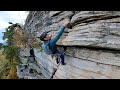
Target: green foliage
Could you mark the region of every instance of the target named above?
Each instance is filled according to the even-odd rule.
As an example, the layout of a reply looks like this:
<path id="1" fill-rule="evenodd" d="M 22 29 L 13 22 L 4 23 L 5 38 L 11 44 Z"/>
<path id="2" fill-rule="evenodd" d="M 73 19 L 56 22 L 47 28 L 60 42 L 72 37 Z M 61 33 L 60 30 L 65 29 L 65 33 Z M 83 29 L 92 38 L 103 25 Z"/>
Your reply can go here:
<path id="1" fill-rule="evenodd" d="M 6 40 L 7 38 L 7 44 L 9 45 L 13 45 L 13 36 L 15 32 L 15 28 L 14 25 L 9 26 L 7 29 L 6 27 L 6 32 L 2 32 L 4 33 L 3 38 L 3 40 Z"/>
<path id="2" fill-rule="evenodd" d="M 5 47 L 4 45 L 4 49 L 3 53 L 5 56 L 5 58 L 9 60 L 12 65 L 13 63 L 14 58 L 17 62 L 19 61 L 18 52 L 18 47 L 14 45 L 9 46 L 11 45 L 6 45 Z"/>
<path id="3" fill-rule="evenodd" d="M 7 28 L 6 27 L 6 32 L 2 32 L 4 33 L 3 38 L 3 40 L 7 40 L 7 45 L 3 46 L 4 49 L 3 54 L 4 56 L 5 54 L 5 57 L 8 61 L 9 59 L 10 64 L 13 65 L 15 64 L 13 63 L 15 59 L 17 63 L 18 62 L 19 64 L 18 60 L 19 62 L 18 53 L 18 48 L 15 43 L 14 40 L 13 36 L 15 35 L 15 30 L 16 26 L 17 25 L 13 24 L 11 25 Z"/>
<path id="4" fill-rule="evenodd" d="M 3 40 L 6 40 L 7 43 L 8 44 L 1 47 L 3 48 L 1 56 L 2 58 L 0 61 L 1 61 L 0 74 L 0 78 L 7 79 L 5 78 L 10 79 L 17 79 L 18 78 L 16 74 L 16 65 L 19 64 L 20 64 L 19 57 L 19 55 L 18 48 L 14 39 L 15 34 L 16 30 L 15 32 L 17 25 L 18 24 L 13 24 L 11 25 L 7 28 L 6 29 L 5 33 L 4 31 L 3 34 Z"/>
<path id="5" fill-rule="evenodd" d="M 0 49 L 4 48 L 3 47 L 3 46 L 0 42 Z"/>
<path id="6" fill-rule="evenodd" d="M 15 65 L 11 65 L 8 59 L 8 60 L 5 58 L 5 55 L 2 54 L 3 51 L 3 48 L 0 50 L 0 79 L 16 79 L 17 78 L 16 72 L 15 71 L 16 68 Z M 14 69 L 12 69 L 11 67 L 14 67 Z M 11 72 L 13 73 L 11 74 Z M 15 60 L 16 61 L 16 60 Z M 13 74 L 13 75 L 12 75 Z"/>

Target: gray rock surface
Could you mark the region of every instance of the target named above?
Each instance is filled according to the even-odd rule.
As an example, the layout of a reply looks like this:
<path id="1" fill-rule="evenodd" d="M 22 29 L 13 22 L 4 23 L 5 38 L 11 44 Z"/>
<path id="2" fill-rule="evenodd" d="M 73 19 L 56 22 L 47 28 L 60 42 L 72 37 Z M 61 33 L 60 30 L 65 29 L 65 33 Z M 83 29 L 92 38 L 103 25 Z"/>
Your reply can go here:
<path id="1" fill-rule="evenodd" d="M 64 46 L 65 45 L 74 46 L 76 45 L 79 46 L 83 46 L 98 47 L 107 48 L 120 50 L 119 43 L 120 45 L 120 39 L 119 35 L 120 31 L 120 23 L 119 25 L 118 20 L 116 23 L 111 21 L 112 22 L 107 22 L 104 20 L 105 21 L 98 22 L 100 21 L 92 23 L 85 25 L 80 26 L 80 25 L 75 27 L 72 29 L 70 31 L 68 35 L 63 41 Z"/>
<path id="2" fill-rule="evenodd" d="M 54 33 L 53 32 L 57 33 L 60 27 L 66 18 L 69 18 L 71 22 L 71 27 L 66 28 L 65 32 L 61 37 L 57 44 L 60 48 L 66 46 L 67 50 L 65 54 L 65 61 L 66 65 L 65 66 L 61 65 L 57 65 L 55 61 L 55 58 L 52 59 L 50 55 L 46 55 L 44 52 L 40 52 L 37 48 L 38 47 L 34 48 L 35 57 L 35 61 L 31 65 L 29 62 L 30 68 L 31 68 L 36 70 L 37 72 L 42 74 L 42 75 L 36 74 L 36 76 L 38 75 L 39 78 L 46 79 L 119 79 L 120 77 L 120 67 L 119 69 L 120 63 L 120 12 L 118 11 L 30 11 L 30 12 L 26 20 L 26 22 L 24 26 L 26 33 L 32 34 L 38 36 L 44 31 L 50 31 L 50 33 Z M 34 75 L 33 77 L 29 75 L 28 74 L 29 78 L 36 78 Z M 21 77 L 23 77 L 26 75 L 17 74 Z"/>

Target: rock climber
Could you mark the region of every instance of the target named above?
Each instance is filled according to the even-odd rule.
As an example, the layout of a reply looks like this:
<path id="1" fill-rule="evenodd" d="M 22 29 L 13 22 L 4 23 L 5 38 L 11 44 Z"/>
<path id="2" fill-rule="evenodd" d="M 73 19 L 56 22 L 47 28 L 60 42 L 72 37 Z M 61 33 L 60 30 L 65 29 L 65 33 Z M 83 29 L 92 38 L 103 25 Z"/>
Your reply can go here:
<path id="1" fill-rule="evenodd" d="M 39 36 L 41 37 L 39 37 L 42 42 L 43 40 L 42 48 L 45 52 L 46 53 L 49 55 L 53 55 L 58 54 L 60 55 L 61 61 L 58 61 L 58 57 L 56 60 L 57 64 L 59 63 L 63 65 L 65 65 L 64 60 L 64 54 L 57 49 L 56 44 L 56 43 L 62 35 L 66 27 L 70 24 L 70 20 L 68 19 L 66 19 L 63 24 L 62 26 L 61 24 L 59 31 L 56 35 L 48 34 L 48 32 L 44 32 Z"/>

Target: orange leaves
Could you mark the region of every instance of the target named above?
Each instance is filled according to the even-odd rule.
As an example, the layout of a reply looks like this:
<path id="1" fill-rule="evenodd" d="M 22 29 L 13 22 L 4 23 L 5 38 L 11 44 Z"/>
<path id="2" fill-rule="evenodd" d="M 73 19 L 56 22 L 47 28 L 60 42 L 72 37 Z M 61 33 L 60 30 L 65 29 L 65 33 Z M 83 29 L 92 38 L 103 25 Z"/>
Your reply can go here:
<path id="1" fill-rule="evenodd" d="M 40 45 L 39 39 L 38 41 L 35 37 L 37 35 L 32 34 L 28 34 L 25 32 L 24 31 L 24 30 L 18 27 L 17 27 L 14 34 L 13 38 L 15 43 L 17 46 L 17 47 L 21 47 L 26 46 L 24 47 L 35 46 L 33 47 L 38 46 Z"/>
<path id="2" fill-rule="evenodd" d="M 27 43 L 28 35 L 25 33 L 24 33 L 22 29 L 18 27 L 17 29 L 16 27 L 15 33 L 13 37 L 14 41 L 18 47 L 26 46 L 28 42 Z"/>

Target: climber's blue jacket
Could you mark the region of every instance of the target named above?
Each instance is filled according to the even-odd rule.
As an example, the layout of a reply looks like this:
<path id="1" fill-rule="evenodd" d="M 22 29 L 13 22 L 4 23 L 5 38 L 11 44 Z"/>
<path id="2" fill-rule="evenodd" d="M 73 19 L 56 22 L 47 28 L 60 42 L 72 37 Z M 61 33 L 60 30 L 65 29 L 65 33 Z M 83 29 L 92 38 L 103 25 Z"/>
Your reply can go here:
<path id="1" fill-rule="evenodd" d="M 44 49 L 46 53 L 47 51 L 50 55 L 50 52 L 47 48 L 46 46 L 49 46 L 50 50 L 55 53 L 57 50 L 56 43 L 62 35 L 65 29 L 65 26 L 62 25 L 60 28 L 58 33 L 50 40 L 44 42 L 42 46 Z"/>
<path id="2" fill-rule="evenodd" d="M 48 45 L 50 45 L 50 49 L 53 51 L 57 51 L 55 50 L 57 49 L 55 45 L 56 43 L 62 35 L 65 29 L 66 28 L 62 25 L 60 28 L 58 33 L 50 40 L 50 44 Z"/>

